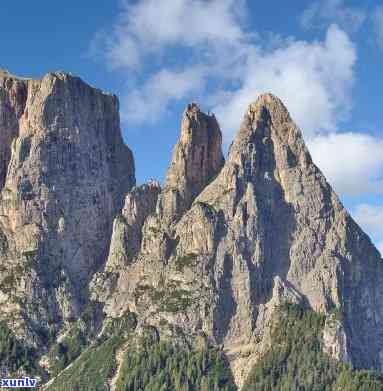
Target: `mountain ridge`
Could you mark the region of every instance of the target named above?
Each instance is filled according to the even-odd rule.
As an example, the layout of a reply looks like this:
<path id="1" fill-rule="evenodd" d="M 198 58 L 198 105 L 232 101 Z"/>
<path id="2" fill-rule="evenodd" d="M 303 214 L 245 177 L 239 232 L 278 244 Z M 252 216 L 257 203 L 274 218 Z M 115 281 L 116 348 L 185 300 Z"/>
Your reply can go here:
<path id="1" fill-rule="evenodd" d="M 133 346 L 145 334 L 153 343 L 170 342 L 187 349 L 197 349 L 201 346 L 218 348 L 230 367 L 238 388 L 243 385 L 251 369 L 272 346 L 271 326 L 280 306 L 291 302 L 325 315 L 322 349 L 332 359 L 362 368 L 383 369 L 383 339 L 379 333 L 383 320 L 383 273 L 381 255 L 347 212 L 319 169 L 314 164 L 301 134 L 282 102 L 272 94 L 264 94 L 248 107 L 225 161 L 222 151 L 222 135 L 215 115 L 203 113 L 195 103 L 188 104 L 182 116 L 180 139 L 174 148 L 164 187 L 155 181 L 136 187 L 133 154 L 122 141 L 116 97 L 91 87 L 76 77 L 60 72 L 48 74 L 39 80 L 22 80 L 3 72 L 0 76 L 0 154 L 1 160 L 0 181 L 0 297 L 1 317 L 20 340 L 36 350 L 47 379 L 54 366 L 62 369 L 98 338 L 122 332 Z M 60 353 L 61 340 L 72 354 Z M 63 363 L 55 363 L 56 357 L 63 358 Z M 333 320 L 334 313 L 340 313 L 339 319 Z"/>

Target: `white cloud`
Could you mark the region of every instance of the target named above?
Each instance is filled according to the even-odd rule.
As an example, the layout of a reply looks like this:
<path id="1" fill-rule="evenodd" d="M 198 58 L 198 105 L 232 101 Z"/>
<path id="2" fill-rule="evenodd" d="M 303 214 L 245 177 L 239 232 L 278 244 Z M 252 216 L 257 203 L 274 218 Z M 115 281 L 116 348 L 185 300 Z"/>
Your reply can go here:
<path id="1" fill-rule="evenodd" d="M 222 126 L 226 144 L 230 142 L 233 134 L 237 129 L 247 105 L 255 99 L 260 92 L 273 92 L 286 103 L 294 118 L 308 136 L 319 130 L 335 130 L 337 123 L 347 115 L 351 106 L 350 92 L 353 82 L 353 67 L 356 60 L 356 51 L 347 34 L 335 25 L 329 27 L 324 41 L 303 41 L 279 39 L 272 47 L 257 37 L 256 32 L 249 33 L 244 26 L 246 2 L 231 0 L 162 0 L 144 0 L 136 3 L 124 2 L 119 19 L 112 33 L 106 37 L 106 58 L 109 65 L 127 70 L 127 78 L 131 81 L 139 74 L 137 88 L 128 91 L 122 102 L 122 114 L 125 121 L 137 123 L 149 120 L 146 114 L 150 109 L 152 121 L 158 120 L 167 110 L 171 102 L 188 99 L 200 95 L 216 113 Z M 182 64 L 178 55 L 182 52 Z"/>
<path id="2" fill-rule="evenodd" d="M 383 256 L 383 205 L 372 205 L 363 203 L 365 204 L 360 204 L 351 212 L 355 220 L 361 227 L 366 233 L 370 234 L 377 248 Z"/>
<path id="3" fill-rule="evenodd" d="M 306 8 L 301 17 L 301 26 L 307 29 L 312 28 L 325 28 L 332 23 L 336 23 L 344 29 L 351 32 L 357 31 L 366 19 L 366 11 L 360 7 L 347 6 L 344 0 L 322 0 L 318 1 L 314 1 Z"/>
<path id="4" fill-rule="evenodd" d="M 156 121 L 165 113 L 172 102 L 199 96 L 207 91 L 205 87 L 210 80 L 233 80 L 242 73 L 242 65 L 238 60 L 243 57 L 247 41 L 254 38 L 254 34 L 247 34 L 242 27 L 245 4 L 244 0 L 161 0 L 143 0 L 135 3 L 124 1 L 118 20 L 112 32 L 97 34 L 92 46 L 93 53 L 103 53 L 109 67 L 113 69 L 119 68 L 127 71 L 127 79 L 134 88 L 130 88 L 122 99 L 122 118 L 137 125 L 141 122 Z M 182 56 L 178 55 L 182 50 Z"/>
<path id="5" fill-rule="evenodd" d="M 173 46 L 182 46 L 194 48 L 198 46 L 208 44 L 212 46 L 220 44 L 230 45 L 243 39 L 244 33 L 238 21 L 241 17 L 241 11 L 243 7 L 242 1 L 230 0 L 213 0 L 209 1 L 199 0 L 143 0 L 136 3 L 131 3 L 123 0 L 119 20 L 111 36 L 107 38 L 107 57 L 111 67 L 126 67 L 134 69 L 142 65 L 142 61 L 149 56 L 157 55 Z"/>
<path id="6" fill-rule="evenodd" d="M 131 122 L 142 123 L 140 122 L 153 123 L 162 115 L 166 112 L 168 106 L 172 101 L 181 99 L 190 94 L 203 88 L 204 79 L 200 75 L 205 71 L 201 68 L 195 68 L 177 72 L 164 69 L 155 74 L 141 86 L 130 91 L 123 100 L 121 109 L 123 116 Z"/>
<path id="7" fill-rule="evenodd" d="M 377 243 L 376 246 L 379 251 L 382 257 L 383 255 L 383 241 L 381 241 Z"/>
<path id="8" fill-rule="evenodd" d="M 197 95 L 215 112 L 222 128 L 225 144 L 230 143 L 248 104 L 254 101 L 259 93 L 272 92 L 283 100 L 297 123 L 302 129 L 314 159 L 339 194 L 359 196 L 368 193 L 383 194 L 383 140 L 361 133 L 338 133 L 339 123 L 348 116 L 352 107 L 352 90 L 354 78 L 354 67 L 357 57 L 356 49 L 347 32 L 355 32 L 362 24 L 366 15 L 361 8 L 346 6 L 344 0 L 325 0 L 312 2 L 301 18 L 303 27 L 326 28 L 326 34 L 322 40 L 298 40 L 292 37 L 286 39 L 277 33 L 262 37 L 246 28 L 246 0 L 144 0 L 133 2 L 125 0 L 113 31 L 98 34 L 95 41 L 110 68 L 123 70 L 131 86 L 123 97 L 121 106 L 123 118 L 128 122 L 136 124 L 154 122 L 168 112 L 171 103 L 194 99 Z M 369 233 L 378 232 L 383 225 L 361 217 L 360 211 L 367 215 L 368 204 L 358 211 L 358 218 Z M 383 7 L 375 9 L 374 18 L 376 34 L 383 47 Z"/>
<path id="9" fill-rule="evenodd" d="M 346 34 L 333 24 L 328 30 L 324 42 L 288 41 L 272 51 L 264 51 L 256 47 L 247 59 L 246 68 L 241 80 L 241 87 L 232 92 L 226 93 L 219 96 L 215 111 L 224 129 L 230 133 L 230 138 L 238 126 L 239 121 L 245 109 L 250 102 L 254 101 L 258 93 L 265 92 L 272 92 L 281 98 L 307 137 L 321 130 L 335 130 L 338 122 L 348 114 L 351 106 L 351 89 L 353 82 L 353 69 L 356 59 L 356 50 Z"/>
<path id="10" fill-rule="evenodd" d="M 383 49 L 383 6 L 378 6 L 374 11 L 372 15 L 373 26 L 375 33 L 376 40 L 379 46 Z"/>
<path id="11" fill-rule="evenodd" d="M 308 146 L 314 161 L 322 171 L 330 183 L 338 193 L 342 195 L 359 196 L 367 193 L 376 194 L 383 194 L 383 140 L 366 134 L 356 133 L 332 133 L 327 135 L 319 135 L 308 141 Z"/>

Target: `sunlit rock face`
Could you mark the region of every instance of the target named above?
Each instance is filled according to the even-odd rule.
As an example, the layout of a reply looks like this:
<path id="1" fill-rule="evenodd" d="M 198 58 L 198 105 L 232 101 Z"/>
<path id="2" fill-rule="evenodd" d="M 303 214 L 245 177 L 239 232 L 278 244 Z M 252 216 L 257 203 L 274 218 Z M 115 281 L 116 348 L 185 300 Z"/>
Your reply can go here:
<path id="1" fill-rule="evenodd" d="M 42 350 L 48 346 L 47 333 L 60 332 L 75 320 L 90 301 L 102 308 L 107 321 L 132 312 L 137 330 L 151 329 L 159 338 L 192 347 L 204 342 L 219 346 L 231 365 L 237 384 L 241 387 L 251 367 L 271 345 L 270 333 L 276 309 L 285 302 L 299 304 L 326 314 L 326 323 L 322 334 L 323 350 L 336 359 L 361 367 L 383 368 L 383 273 L 381 257 L 369 239 L 351 218 L 311 158 L 299 130 L 281 101 L 271 94 L 262 95 L 247 109 L 225 161 L 223 157 L 221 132 L 215 115 L 203 113 L 195 103 L 188 105 L 182 117 L 180 138 L 176 145 L 163 188 L 154 181 L 136 187 L 132 153 L 123 143 L 120 130 L 117 98 L 91 87 L 78 78 L 61 72 L 51 73 L 38 80 L 21 79 L 1 70 L 0 84 L 0 319 L 6 321 L 18 337 Z"/>
<path id="2" fill-rule="evenodd" d="M 196 104 L 194 103 L 188 105 L 183 114 L 181 126 L 181 135 L 179 140 L 174 149 L 172 161 L 167 172 L 165 186 L 160 198 L 159 207 L 159 212 L 168 223 L 177 221 L 190 206 L 194 199 L 201 191 L 217 174 L 221 168 L 224 162 L 222 151 L 222 135 L 217 121 L 214 115 L 208 115 L 202 112 Z"/>
<path id="3" fill-rule="evenodd" d="M 117 98 L 91 87 L 78 78 L 61 72 L 47 74 L 40 80 L 21 79 L 4 72 L 0 76 L 0 185 L 2 189 L 0 203 L 0 235 L 2 242 L 0 257 L 2 268 L 0 279 L 2 318 L 14 317 L 13 323 L 20 327 L 20 334 L 33 334 L 36 329 L 58 328 L 63 321 L 77 317 L 87 298 L 86 286 L 95 270 L 105 261 L 108 251 L 113 219 L 122 207 L 124 196 L 135 183 L 134 164 L 131 151 L 124 145 L 120 130 Z M 36 343 L 42 342 L 34 334 Z"/>
<path id="4" fill-rule="evenodd" d="M 336 341 L 329 343 L 330 331 L 327 327 L 326 340 L 337 358 L 360 366 L 377 366 L 383 347 L 383 339 L 379 334 L 383 317 L 382 263 L 379 253 L 346 211 L 320 171 L 312 161 L 301 134 L 281 101 L 271 94 L 265 94 L 248 107 L 237 135 L 222 167 L 221 134 L 216 131 L 211 144 L 206 131 L 215 117 L 204 116 L 195 105 L 190 105 L 183 116 L 180 140 L 176 145 L 164 188 L 159 196 L 157 210 L 148 214 L 142 226 L 141 247 L 135 258 L 99 278 L 93 295 L 103 302 L 108 316 L 118 316 L 128 310 L 138 313 L 140 318 L 160 329 L 162 337 L 182 338 L 173 329 L 183 330 L 183 338 L 193 340 L 194 336 L 206 335 L 212 343 L 220 345 L 230 361 L 237 383 L 242 384 L 251 366 L 270 345 L 270 327 L 275 309 L 283 302 L 299 303 L 328 314 L 335 310 L 342 312 L 344 322 L 339 324 Z M 193 138 L 193 131 L 202 136 Z M 208 155 L 209 145 L 215 145 Z"/>

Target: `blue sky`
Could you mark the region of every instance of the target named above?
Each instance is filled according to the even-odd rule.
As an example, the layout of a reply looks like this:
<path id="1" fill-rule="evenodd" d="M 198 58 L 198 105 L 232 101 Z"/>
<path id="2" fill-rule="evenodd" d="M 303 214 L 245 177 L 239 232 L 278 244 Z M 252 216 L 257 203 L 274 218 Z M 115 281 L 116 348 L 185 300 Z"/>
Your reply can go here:
<path id="1" fill-rule="evenodd" d="M 382 126 L 383 56 L 383 1 L 352 1 L 342 0 L 298 1 L 194 0 L 154 0 L 93 2 L 68 0 L 64 3 L 43 1 L 33 2 L 14 2 L 3 0 L 0 6 L 2 21 L 0 28 L 2 48 L 1 67 L 21 76 L 40 77 L 48 71 L 63 70 L 74 73 L 93 85 L 119 95 L 120 101 L 123 133 L 126 142 L 134 151 L 137 177 L 139 184 L 151 178 L 163 180 L 173 147 L 178 137 L 180 117 L 184 107 L 190 100 L 196 100 L 204 110 L 214 110 L 223 131 L 225 147 L 231 142 L 246 106 L 262 92 L 271 91 L 283 100 L 303 132 L 314 159 L 354 216 L 379 247 L 383 250 L 383 141 Z"/>

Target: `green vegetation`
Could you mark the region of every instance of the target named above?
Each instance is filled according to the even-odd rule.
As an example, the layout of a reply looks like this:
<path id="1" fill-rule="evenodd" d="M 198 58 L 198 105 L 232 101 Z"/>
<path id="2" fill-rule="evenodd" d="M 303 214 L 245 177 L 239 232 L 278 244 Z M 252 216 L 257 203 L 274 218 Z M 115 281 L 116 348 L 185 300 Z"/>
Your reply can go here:
<path id="1" fill-rule="evenodd" d="M 134 294 L 137 301 L 140 298 L 146 293 L 154 305 L 158 306 L 158 311 L 163 312 L 169 312 L 173 313 L 180 312 L 185 312 L 194 302 L 190 291 L 178 287 L 179 282 L 175 281 L 170 281 L 163 286 L 157 288 L 151 285 L 137 285 Z"/>
<path id="2" fill-rule="evenodd" d="M 215 349 L 206 349 L 198 351 L 191 351 L 184 348 L 166 343 L 159 343 L 157 329 L 148 326 L 139 337 L 132 335 L 125 339 L 122 335 L 115 335 L 109 338 L 105 337 L 89 347 L 69 366 L 58 375 L 48 387 L 46 391 L 101 391 L 108 390 L 108 381 L 115 376 L 117 367 L 116 354 L 129 341 L 129 348 L 124 354 L 116 382 L 116 390 L 121 391 L 161 391 L 232 391 L 237 390 L 233 382 L 230 370 L 223 357 L 221 352 Z M 129 316 L 125 320 L 131 322 L 133 318 Z"/>
<path id="3" fill-rule="evenodd" d="M 13 274 L 8 274 L 6 277 L 5 276 L 1 282 L 1 286 L 0 284 L 1 290 L 2 290 L 7 293 L 9 293 L 15 290 L 16 280 L 15 275 Z"/>
<path id="4" fill-rule="evenodd" d="M 103 334 L 107 336 L 118 335 L 125 335 L 129 333 L 135 329 L 137 325 L 137 315 L 133 312 L 126 312 L 122 317 L 109 319 L 108 322 L 103 331 Z"/>
<path id="5" fill-rule="evenodd" d="M 226 391 L 237 390 L 232 379 L 231 373 L 220 352 L 216 350 L 188 351 L 165 342 L 157 344 L 145 344 L 142 350 L 138 351 L 126 351 L 119 373 L 116 385 L 116 391 L 211 391 Z"/>
<path id="6" fill-rule="evenodd" d="M 295 305 L 284 305 L 280 310 L 271 334 L 272 347 L 252 369 L 242 391 L 349 391 L 360 390 L 383 391 L 383 378 L 379 375 L 372 371 L 355 371 L 348 366 L 337 362 L 321 351 L 321 336 L 326 317 L 311 310 L 307 310 Z"/>
<path id="7" fill-rule="evenodd" d="M 176 270 L 182 272 L 185 267 L 189 267 L 194 266 L 198 257 L 198 254 L 192 253 L 182 256 L 178 257 L 177 257 L 175 261 L 176 263 Z"/>
<path id="8" fill-rule="evenodd" d="M 361 370 L 356 371 L 349 369 L 344 369 L 340 374 L 334 386 L 333 387 L 333 391 L 360 391 L 364 390 L 373 391 L 383 391 L 383 377 L 379 374 L 373 371 L 369 371 Z"/>
<path id="9" fill-rule="evenodd" d="M 159 342 L 158 331 L 154 328 L 149 326 L 142 331 L 140 339 L 133 333 L 137 324 L 135 313 L 127 313 L 122 318 L 110 319 L 102 338 L 81 353 L 81 337 L 74 332 L 61 342 L 61 348 L 65 348 L 65 353 L 60 355 L 72 363 L 55 378 L 47 391 L 102 391 L 108 389 L 108 380 L 115 376 L 116 391 L 232 391 L 236 390 L 230 370 L 221 351 L 206 347 L 196 350 L 192 350 L 166 342 Z M 362 390 L 383 391 L 383 376 L 372 371 L 354 370 L 347 365 L 335 361 L 322 351 L 321 336 L 325 321 L 324 316 L 298 306 L 284 304 L 279 310 L 271 329 L 272 347 L 252 369 L 242 391 L 357 391 Z M 117 374 L 116 351 L 123 348 L 127 349 L 122 357 L 121 365 Z M 140 288 L 156 297 L 151 286 L 146 286 Z M 338 312 L 334 312 L 334 318 L 341 316 Z"/>
<path id="10" fill-rule="evenodd" d="M 85 336 L 81 329 L 77 325 L 71 329 L 66 337 L 60 342 L 56 344 L 50 349 L 49 354 L 50 368 L 50 372 L 54 377 L 59 373 L 70 363 L 79 356 L 84 349 L 87 345 L 87 341 Z"/>
<path id="11" fill-rule="evenodd" d="M 0 322 L 0 367 L 6 370 L 6 375 L 9 376 L 22 372 L 28 373 L 30 375 L 41 375 L 41 370 L 36 365 L 36 357 L 34 352 L 32 349 L 24 347 L 22 343 L 17 340 L 15 336 L 5 323 L 6 322 Z"/>
<path id="12" fill-rule="evenodd" d="M 98 327 L 97 321 L 98 313 L 101 309 L 96 304 L 91 302 L 86 308 L 82 314 L 81 318 L 74 323 L 64 338 L 59 342 L 52 346 L 48 354 L 50 364 L 50 368 L 49 368 L 51 375 L 55 376 L 63 370 L 68 365 L 79 356 L 96 336 L 96 331 Z"/>
<path id="13" fill-rule="evenodd" d="M 8 242 L 6 237 L 2 231 L 0 229 L 0 254 L 6 254 L 6 253 L 8 249 Z"/>
<path id="14" fill-rule="evenodd" d="M 85 350 L 72 365 L 60 374 L 47 389 L 47 391 L 103 391 L 109 390 L 107 379 L 112 376 L 116 366 L 115 355 L 116 351 L 123 344 L 123 339 L 117 335 L 106 340 L 99 345 L 94 345 Z"/>

